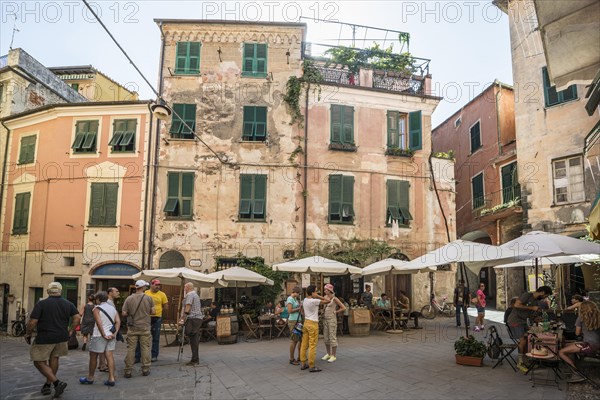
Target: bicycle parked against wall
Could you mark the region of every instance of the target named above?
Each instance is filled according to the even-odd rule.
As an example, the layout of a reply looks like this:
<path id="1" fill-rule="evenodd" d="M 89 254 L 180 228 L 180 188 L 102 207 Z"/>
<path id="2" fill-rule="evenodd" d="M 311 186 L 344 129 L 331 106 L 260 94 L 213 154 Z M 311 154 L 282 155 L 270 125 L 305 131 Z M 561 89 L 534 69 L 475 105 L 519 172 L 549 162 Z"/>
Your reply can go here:
<path id="1" fill-rule="evenodd" d="M 26 325 L 27 313 L 26 313 L 24 308 L 21 308 L 17 313 L 16 319 L 12 324 L 11 328 L 11 332 L 13 336 L 18 337 L 24 336 L 24 335 L 26 331 Z"/>
<path id="2" fill-rule="evenodd" d="M 431 297 L 430 304 L 425 306 L 421 309 L 421 313 L 424 319 L 434 319 L 438 313 L 447 317 L 452 317 L 456 315 L 456 311 L 454 305 L 446 302 L 448 296 L 443 296 L 441 305 L 435 298 L 435 295 L 432 294 Z"/>

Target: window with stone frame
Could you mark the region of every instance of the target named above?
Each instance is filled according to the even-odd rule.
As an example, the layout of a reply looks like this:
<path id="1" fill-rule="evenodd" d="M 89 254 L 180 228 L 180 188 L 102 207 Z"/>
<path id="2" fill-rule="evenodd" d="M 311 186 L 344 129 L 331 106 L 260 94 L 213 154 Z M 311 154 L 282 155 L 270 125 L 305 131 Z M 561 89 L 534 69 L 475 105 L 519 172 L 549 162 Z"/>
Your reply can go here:
<path id="1" fill-rule="evenodd" d="M 580 202 L 585 200 L 584 177 L 583 165 L 581 156 L 576 156 L 552 161 L 553 173 L 554 197 L 554 203 L 557 204 Z"/>

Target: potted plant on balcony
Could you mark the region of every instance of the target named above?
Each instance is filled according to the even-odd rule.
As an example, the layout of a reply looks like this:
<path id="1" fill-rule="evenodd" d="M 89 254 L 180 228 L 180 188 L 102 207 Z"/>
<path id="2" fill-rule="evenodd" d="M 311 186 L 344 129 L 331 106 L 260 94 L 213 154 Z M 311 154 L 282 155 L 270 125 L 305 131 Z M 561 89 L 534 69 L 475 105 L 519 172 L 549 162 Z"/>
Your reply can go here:
<path id="1" fill-rule="evenodd" d="M 456 363 L 461 365 L 482 366 L 486 348 L 484 343 L 476 340 L 471 334 L 467 337 L 461 336 L 454 344 Z"/>

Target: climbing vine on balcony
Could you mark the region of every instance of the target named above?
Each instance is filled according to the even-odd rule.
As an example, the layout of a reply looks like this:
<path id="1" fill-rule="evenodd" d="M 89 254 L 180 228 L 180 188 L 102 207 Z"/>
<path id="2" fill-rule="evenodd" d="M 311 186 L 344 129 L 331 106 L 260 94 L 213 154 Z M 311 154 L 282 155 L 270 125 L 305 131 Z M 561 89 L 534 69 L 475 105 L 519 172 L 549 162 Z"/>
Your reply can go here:
<path id="1" fill-rule="evenodd" d="M 329 49 L 325 53 L 329 58 L 325 66 L 336 65 L 347 69 L 354 74 L 358 73 L 361 68 L 370 68 L 375 70 L 394 71 L 406 75 L 412 75 L 415 70 L 414 64 L 415 60 L 410 53 L 406 52 L 399 54 L 393 52 L 393 43 L 387 49 L 382 49 L 379 44 L 375 43 L 370 48 L 360 49 L 345 47 L 337 47 Z"/>
<path id="2" fill-rule="evenodd" d="M 299 127 L 303 127 L 304 121 L 304 116 L 301 111 L 300 104 L 300 100 L 303 90 L 312 88 L 314 95 L 316 92 L 318 100 L 320 100 L 321 90 L 320 82 L 324 79 L 319 71 L 314 65 L 314 63 L 308 60 L 304 60 L 302 65 L 303 73 L 302 77 L 290 76 L 286 84 L 286 91 L 283 97 L 283 100 L 287 105 L 292 118 L 290 125 L 297 123 Z"/>

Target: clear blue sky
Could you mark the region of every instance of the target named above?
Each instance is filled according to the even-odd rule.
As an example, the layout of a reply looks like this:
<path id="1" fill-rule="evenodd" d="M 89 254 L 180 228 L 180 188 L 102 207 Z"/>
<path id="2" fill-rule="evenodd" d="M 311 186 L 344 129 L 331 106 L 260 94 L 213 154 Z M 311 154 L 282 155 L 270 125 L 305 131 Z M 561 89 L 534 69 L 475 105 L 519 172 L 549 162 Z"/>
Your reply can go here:
<path id="1" fill-rule="evenodd" d="M 444 97 L 433 117 L 433 126 L 436 126 L 470 100 L 495 79 L 512 85 L 511 58 L 507 16 L 491 4 L 491 0 L 477 1 L 300 1 L 258 1 L 254 2 L 212 1 L 110 1 L 91 2 L 96 9 L 100 10 L 102 19 L 150 81 L 157 87 L 160 38 L 154 18 L 172 18 L 250 20 L 296 22 L 301 15 L 409 32 L 411 36 L 411 52 L 414 56 L 431 59 L 430 72 L 433 78 L 435 94 Z M 130 83 L 137 87 L 142 98 L 153 98 L 152 92 L 98 24 L 94 22 L 82 3 L 77 1 L 17 1 L 3 0 L 0 4 L 0 54 L 7 54 L 10 45 L 15 16 L 17 29 L 13 46 L 23 48 L 46 66 L 79 65 L 92 65 L 122 84 Z M 339 26 L 334 24 L 309 24 L 308 41 L 323 42 L 327 39 L 337 39 L 340 35 Z M 350 31 L 341 31 L 341 38 L 351 38 Z"/>

